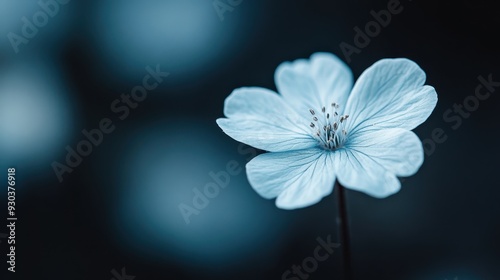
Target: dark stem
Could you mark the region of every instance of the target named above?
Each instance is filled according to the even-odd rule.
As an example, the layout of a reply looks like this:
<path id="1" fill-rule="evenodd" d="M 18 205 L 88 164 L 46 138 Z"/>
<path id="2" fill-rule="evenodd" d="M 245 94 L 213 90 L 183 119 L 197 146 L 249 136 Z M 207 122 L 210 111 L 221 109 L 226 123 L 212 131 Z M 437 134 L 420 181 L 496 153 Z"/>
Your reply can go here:
<path id="1" fill-rule="evenodd" d="M 337 222 L 339 233 L 339 239 L 341 244 L 343 261 L 344 269 L 344 276 L 346 280 L 352 280 L 352 272 L 350 250 L 350 240 L 347 210 L 346 202 L 345 189 L 336 181 L 334 188 L 336 189 L 336 193 L 338 209 L 338 213 Z"/>

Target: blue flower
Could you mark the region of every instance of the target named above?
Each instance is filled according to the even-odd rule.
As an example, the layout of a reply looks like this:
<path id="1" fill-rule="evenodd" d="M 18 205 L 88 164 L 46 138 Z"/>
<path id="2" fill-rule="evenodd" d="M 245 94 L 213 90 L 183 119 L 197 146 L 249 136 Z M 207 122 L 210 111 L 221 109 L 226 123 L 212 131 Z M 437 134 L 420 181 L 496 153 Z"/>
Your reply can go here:
<path id="1" fill-rule="evenodd" d="M 257 156 L 246 165 L 247 176 L 252 187 L 264 198 L 276 198 L 277 208 L 292 209 L 309 206 L 316 203 L 332 192 L 335 180 L 345 187 L 379 198 L 383 198 L 400 191 L 398 176 L 411 176 L 417 172 L 424 160 L 422 143 L 411 130 L 426 120 L 437 104 L 437 95 L 433 87 L 424 85 L 426 77 L 424 71 L 414 62 L 404 58 L 380 60 L 364 71 L 354 85 L 351 71 L 338 57 L 327 53 L 315 53 L 311 58 L 282 63 L 275 72 L 275 81 L 279 94 L 265 88 L 249 87 L 235 89 L 225 101 L 224 114 L 226 118 L 217 119 L 217 123 L 226 134 L 238 141 L 269 152 Z"/>

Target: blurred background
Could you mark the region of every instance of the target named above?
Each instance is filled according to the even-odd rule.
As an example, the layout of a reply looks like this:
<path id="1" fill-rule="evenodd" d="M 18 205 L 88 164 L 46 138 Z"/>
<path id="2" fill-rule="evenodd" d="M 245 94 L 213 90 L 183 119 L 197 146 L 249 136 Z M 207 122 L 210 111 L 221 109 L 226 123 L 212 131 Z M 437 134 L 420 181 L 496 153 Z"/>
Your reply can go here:
<path id="1" fill-rule="evenodd" d="M 138 1 L 0 0 L 0 181 L 2 185 L 0 218 L 7 220 L 7 168 L 16 167 L 16 274 L 7 271 L 7 227 L 0 226 L 0 279 L 121 279 L 209 279 L 307 279 L 303 277 L 282 275 L 311 256 L 318 245 L 317 238 L 337 240 L 335 195 L 330 195 L 312 207 L 290 211 L 275 208 L 274 201 L 261 198 L 249 186 L 243 166 L 260 151 L 241 145 L 222 133 L 214 121 L 222 115 L 224 99 L 237 87 L 258 86 L 275 90 L 273 74 L 279 63 L 307 57 L 318 51 L 333 52 L 349 64 L 356 78 L 375 61 L 388 57 L 406 57 L 418 63 L 427 72 L 427 83 L 435 87 L 440 100 L 430 119 L 415 130 L 422 140 L 431 138 L 434 129 L 442 129 L 447 136 L 445 143 L 436 143 L 418 174 L 405 180 L 401 192 L 382 200 L 347 190 L 354 279 L 500 279 L 500 190 L 498 180 L 500 87 L 454 128 L 442 115 L 474 94 L 481 75 L 500 82 L 499 19 L 494 1 L 400 1 L 400 13 L 392 15 L 390 23 L 371 38 L 369 43 L 347 59 L 339 46 L 342 42 L 355 46 L 355 27 L 363 28 L 374 19 L 371 11 L 387 10 L 390 1 L 320 1 L 152 0 Z M 193 206 L 193 196 L 215 180 L 210 174 L 228 170 L 228 163 L 235 164 L 239 171 L 201 210 L 184 219 L 179 205 Z M 335 251 L 306 278 L 309 279 L 342 279 L 340 251 Z M 138 90 L 149 74 L 147 93 Z M 98 144 L 89 145 L 87 133 Z M 126 98 L 133 93 L 138 101 Z"/>

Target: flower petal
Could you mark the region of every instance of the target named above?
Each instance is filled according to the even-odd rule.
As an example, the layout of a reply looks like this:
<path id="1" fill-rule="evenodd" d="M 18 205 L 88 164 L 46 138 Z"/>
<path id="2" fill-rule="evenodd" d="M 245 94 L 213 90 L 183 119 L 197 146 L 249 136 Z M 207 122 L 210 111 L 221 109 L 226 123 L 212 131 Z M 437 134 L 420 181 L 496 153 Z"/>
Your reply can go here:
<path id="1" fill-rule="evenodd" d="M 362 131 L 350 136 L 347 143 L 345 144 L 346 148 L 354 150 L 371 158 L 388 171 L 398 176 L 410 176 L 416 173 L 424 161 L 424 155 L 422 143 L 416 134 L 411 131 L 403 129 L 395 128 L 393 129 L 385 129 L 381 130 L 375 129 Z"/>
<path id="2" fill-rule="evenodd" d="M 374 160 L 374 159 L 364 154 L 354 150 L 345 148 L 336 151 L 332 154 L 335 164 L 336 171 L 335 172 L 340 184 L 345 187 L 353 190 L 360 191 L 377 198 L 384 198 L 399 191 L 400 187 L 400 182 L 394 174 L 388 171 Z"/>
<path id="3" fill-rule="evenodd" d="M 348 101 L 344 112 L 350 115 L 350 120 L 346 123 L 349 132 L 353 132 L 367 127 L 374 126 L 381 128 L 404 128 L 410 130 L 414 128 L 426 120 L 434 109 L 437 102 L 437 95 L 433 87 L 424 85 L 426 77 L 424 72 L 417 64 L 410 60 L 406 59 L 382 59 L 374 64 L 362 73 L 354 86 Z"/>
<path id="4" fill-rule="evenodd" d="M 320 110 L 322 106 L 327 106 L 333 102 L 335 102 L 343 106 L 347 101 L 348 96 L 353 84 L 353 80 L 352 73 L 347 65 L 338 58 L 332 54 L 326 53 L 314 53 L 309 60 L 303 59 L 283 63 L 276 69 L 275 76 L 275 82 L 279 92 L 283 95 L 286 100 L 300 112 L 307 113 L 310 108 Z"/>
<path id="5" fill-rule="evenodd" d="M 317 145 L 317 141 L 313 139 L 308 131 L 309 126 L 305 119 L 301 118 L 286 104 L 281 96 L 269 90 L 261 88 L 241 88 L 235 90 L 231 95 L 226 98 L 224 110 L 224 114 L 228 119 L 224 118 L 218 119 L 217 123 L 222 130 L 228 135 L 234 139 L 260 149 L 275 152 L 303 149 L 313 147 Z"/>
<path id="6" fill-rule="evenodd" d="M 257 193 L 268 199 L 278 197 L 276 201 L 277 207 L 284 209 L 294 209 L 309 206 L 318 202 L 324 197 L 332 192 L 335 177 L 331 153 L 323 151 L 317 148 L 298 151 L 275 153 L 266 153 L 258 156 L 253 159 L 246 165 L 247 175 L 250 183 Z"/>

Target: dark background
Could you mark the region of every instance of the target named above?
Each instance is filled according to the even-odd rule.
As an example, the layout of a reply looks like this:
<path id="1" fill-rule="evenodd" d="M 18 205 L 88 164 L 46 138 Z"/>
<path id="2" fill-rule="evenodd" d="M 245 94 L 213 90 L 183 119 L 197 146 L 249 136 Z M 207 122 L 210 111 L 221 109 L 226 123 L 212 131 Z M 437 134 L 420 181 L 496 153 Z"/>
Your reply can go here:
<path id="1" fill-rule="evenodd" d="M 235 159 L 242 167 L 253 153 L 222 133 L 214 121 L 222 115 L 224 99 L 233 89 L 244 86 L 258 86 L 274 89 L 273 72 L 281 62 L 307 57 L 318 51 L 332 52 L 345 60 L 339 47 L 340 42 L 353 43 L 355 25 L 362 28 L 373 19 L 369 11 L 386 9 L 388 1 L 244 1 L 220 20 L 210 1 L 179 0 L 175 1 L 70 1 L 26 44 L 15 54 L 7 38 L 9 32 L 21 33 L 23 15 L 29 18 L 41 8 L 34 1 L 1 0 L 0 5 L 0 110 L 0 182 L 6 186 L 6 167 L 17 167 L 16 216 L 16 274 L 7 272 L 5 238 L 0 241 L 2 279 L 113 279 L 112 270 L 125 270 L 137 280 L 168 279 L 281 279 L 284 272 L 313 254 L 317 237 L 337 239 L 335 196 L 330 195 L 314 206 L 292 211 L 277 209 L 272 201 L 262 199 L 250 188 L 244 171 L 232 177 L 229 185 L 186 225 L 178 209 L 180 203 L 190 204 L 194 188 L 201 188 L 212 180 L 208 172 L 224 170 L 227 162 Z M 474 93 L 480 75 L 500 80 L 499 16 L 493 1 L 401 1 L 403 11 L 392 19 L 349 64 L 356 78 L 376 60 L 387 57 L 406 57 L 418 63 L 427 72 L 427 84 L 436 87 L 439 102 L 430 119 L 415 130 L 422 140 L 430 138 L 433 130 L 439 127 L 445 131 L 448 140 L 435 146 L 418 173 L 404 182 L 401 192 L 382 200 L 348 190 L 347 198 L 355 279 L 500 279 L 500 192 L 498 181 L 499 92 L 495 92 L 455 129 L 443 119 L 443 113 Z M 84 137 L 80 131 L 97 128 L 102 118 L 110 118 L 116 127 L 88 157 L 59 183 L 51 165 L 55 161 L 65 163 L 66 146 L 75 147 Z M 148 66 L 157 66 L 171 74 L 122 121 L 110 108 L 111 102 L 141 83 Z M 308 279 L 341 279 L 341 254 L 336 251 Z M 7 187 L 1 193 L 1 219 L 6 221 Z M 0 233 L 8 232 L 2 225 Z"/>

